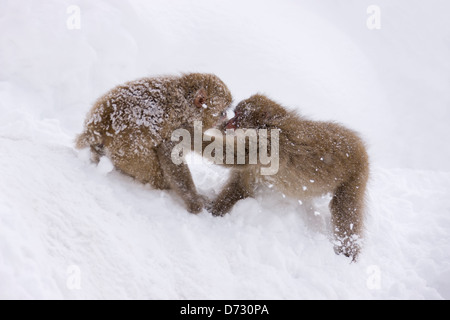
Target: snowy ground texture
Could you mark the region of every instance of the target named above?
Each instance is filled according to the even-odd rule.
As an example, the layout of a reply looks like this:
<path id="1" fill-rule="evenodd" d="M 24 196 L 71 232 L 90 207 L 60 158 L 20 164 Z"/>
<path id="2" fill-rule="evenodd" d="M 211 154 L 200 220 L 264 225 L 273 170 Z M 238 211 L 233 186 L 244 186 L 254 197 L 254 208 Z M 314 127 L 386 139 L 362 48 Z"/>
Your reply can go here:
<path id="1" fill-rule="evenodd" d="M 0 283 L 0 298 L 77 299 L 89 298 L 212 299 L 450 299 L 450 169 L 449 164 L 450 76 L 450 3 L 446 0 L 255 1 L 175 0 L 128 1 L 0 0 Z M 116 84 L 148 75 L 169 74 L 189 71 L 214 72 L 228 84 L 237 102 L 259 91 L 315 119 L 337 120 L 361 132 L 368 142 L 372 165 L 365 249 L 358 264 L 350 264 L 347 258 L 335 255 L 327 236 L 329 213 L 323 200 L 318 202 L 319 219 L 309 218 L 296 199 L 284 199 L 281 194 L 267 192 L 239 203 L 230 215 L 220 220 L 205 213 L 191 216 L 172 193 L 152 190 L 112 170 L 106 160 L 97 167 L 89 163 L 87 153 L 74 151 L 72 142 L 94 100 Z M 226 170 L 212 166 L 192 165 L 195 178 L 201 192 L 212 196 L 226 179 Z M 367 7 L 374 3 L 381 8 L 381 31 L 366 28 Z M 70 4 L 81 8 L 81 29 L 69 30 L 66 25 Z"/>

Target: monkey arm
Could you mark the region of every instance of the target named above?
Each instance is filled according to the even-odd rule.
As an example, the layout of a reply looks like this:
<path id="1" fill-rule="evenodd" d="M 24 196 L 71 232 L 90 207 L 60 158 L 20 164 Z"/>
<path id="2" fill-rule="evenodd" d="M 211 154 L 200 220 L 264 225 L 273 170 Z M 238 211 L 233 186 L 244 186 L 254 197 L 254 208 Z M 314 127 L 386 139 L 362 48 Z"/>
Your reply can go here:
<path id="1" fill-rule="evenodd" d="M 171 160 L 171 152 L 175 146 L 175 142 L 166 142 L 157 147 L 157 153 L 160 165 L 165 179 L 168 183 L 171 189 L 175 191 L 185 202 L 188 207 L 189 212 L 194 213 L 198 213 L 202 211 L 203 207 L 203 198 L 198 194 L 189 169 L 187 165 L 184 163 L 177 165 Z"/>
<path id="2" fill-rule="evenodd" d="M 229 180 L 224 188 L 217 198 L 214 201 L 210 210 L 214 216 L 222 216 L 230 212 L 234 205 L 240 200 L 245 199 L 249 197 L 253 197 L 256 184 L 255 175 L 253 170 L 233 170 L 229 179 Z"/>

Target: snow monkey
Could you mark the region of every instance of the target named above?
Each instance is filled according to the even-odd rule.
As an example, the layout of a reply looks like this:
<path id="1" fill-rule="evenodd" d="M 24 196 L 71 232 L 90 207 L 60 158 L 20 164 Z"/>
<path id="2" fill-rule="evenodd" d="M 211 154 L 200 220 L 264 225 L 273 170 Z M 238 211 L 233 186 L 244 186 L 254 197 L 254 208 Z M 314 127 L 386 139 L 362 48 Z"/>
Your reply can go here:
<path id="1" fill-rule="evenodd" d="M 204 199 L 198 194 L 187 164 L 176 165 L 172 162 L 171 153 L 175 143 L 171 141 L 172 131 L 181 128 L 193 133 L 194 121 L 201 121 L 205 130 L 215 125 L 232 102 L 232 96 L 226 85 L 216 75 L 192 73 L 179 76 L 173 76 L 146 78 L 117 86 L 103 96 L 96 102 L 86 118 L 84 130 L 76 139 L 76 147 L 80 149 L 90 147 L 92 160 L 98 163 L 101 156 L 109 157 L 117 169 L 143 183 L 148 184 L 157 189 L 172 189 L 183 199 L 190 213 L 200 213 L 204 205 Z"/>
<path id="2" fill-rule="evenodd" d="M 291 111 L 287 110 L 275 102 L 262 95 L 256 95 L 238 104 L 235 110 L 235 117 L 223 125 L 227 129 L 279 129 L 279 171 L 274 175 L 260 175 L 260 164 L 233 165 L 230 179 L 222 191 L 212 204 L 210 211 L 215 215 L 220 216 L 230 211 L 236 202 L 247 197 L 253 197 L 257 183 L 266 183 L 272 185 L 285 194 L 296 199 L 308 200 L 329 193 L 333 194 L 330 207 L 335 238 L 335 250 L 337 254 L 343 254 L 356 260 L 360 247 L 359 240 L 363 232 L 366 186 L 369 174 L 369 160 L 364 143 L 356 133 L 335 123 L 310 121 Z M 246 153 L 250 149 L 246 146 Z"/>

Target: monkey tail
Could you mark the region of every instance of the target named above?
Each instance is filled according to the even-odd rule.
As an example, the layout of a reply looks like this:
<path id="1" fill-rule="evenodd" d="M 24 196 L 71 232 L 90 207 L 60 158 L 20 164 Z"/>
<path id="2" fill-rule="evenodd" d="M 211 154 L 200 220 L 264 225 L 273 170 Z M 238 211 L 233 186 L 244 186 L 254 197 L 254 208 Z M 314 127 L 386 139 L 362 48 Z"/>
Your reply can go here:
<path id="1" fill-rule="evenodd" d="M 82 149 L 87 148 L 94 145 L 98 145 L 102 143 L 101 138 L 101 137 L 94 134 L 90 134 L 90 133 L 86 131 L 78 135 L 75 141 L 75 147 L 78 149 Z"/>

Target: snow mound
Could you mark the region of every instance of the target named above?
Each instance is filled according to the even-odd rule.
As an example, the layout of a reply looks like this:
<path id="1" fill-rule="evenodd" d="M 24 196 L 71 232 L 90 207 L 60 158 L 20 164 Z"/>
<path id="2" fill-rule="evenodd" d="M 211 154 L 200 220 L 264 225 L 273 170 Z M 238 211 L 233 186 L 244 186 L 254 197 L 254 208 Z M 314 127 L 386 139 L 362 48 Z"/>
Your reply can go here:
<path id="1" fill-rule="evenodd" d="M 0 1 L 0 37 L 0 298 L 39 299 L 130 298 L 169 299 L 450 299 L 450 174 L 448 166 L 449 150 L 441 145 L 450 134 L 448 105 L 449 37 L 448 3 L 443 1 L 378 1 L 382 11 L 382 30 L 370 32 L 364 23 L 369 2 L 352 0 L 345 4 L 325 0 L 327 7 L 314 1 L 209 1 L 117 0 L 75 1 L 81 12 L 81 29 L 67 29 L 70 1 L 42 0 Z M 153 190 L 115 171 L 106 157 L 96 166 L 90 163 L 87 151 L 75 152 L 73 142 L 92 103 L 115 85 L 146 76 L 192 71 L 217 73 L 229 86 L 237 102 L 259 91 L 318 120 L 334 119 L 360 131 L 369 143 L 372 165 L 364 250 L 358 263 L 352 265 L 347 258 L 335 255 L 329 239 L 329 213 L 326 199 L 318 199 L 315 213 L 305 209 L 306 205 L 270 190 L 262 190 L 256 199 L 241 201 L 225 218 L 215 218 L 205 212 L 199 215 L 188 215 L 181 200 L 170 192 Z M 209 197 L 217 194 L 227 178 L 226 169 L 193 162 L 191 166 L 198 189 Z M 422 21 L 420 27 L 411 32 L 412 21 Z"/>

